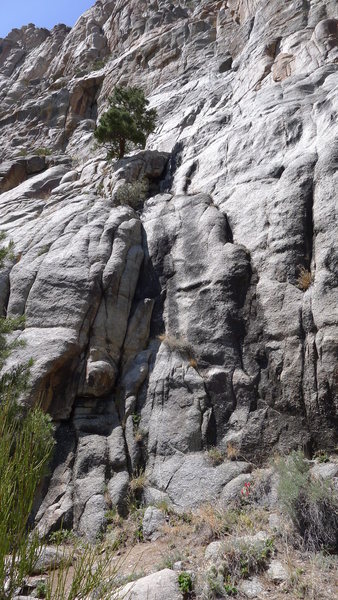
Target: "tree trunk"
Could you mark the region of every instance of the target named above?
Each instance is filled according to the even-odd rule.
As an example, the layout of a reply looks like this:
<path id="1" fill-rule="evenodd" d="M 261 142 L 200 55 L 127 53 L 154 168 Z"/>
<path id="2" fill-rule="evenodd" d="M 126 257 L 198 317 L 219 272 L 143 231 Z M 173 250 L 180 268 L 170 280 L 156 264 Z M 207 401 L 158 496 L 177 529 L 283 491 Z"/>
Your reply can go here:
<path id="1" fill-rule="evenodd" d="M 126 146 L 126 141 L 123 137 L 119 142 L 119 159 L 123 158 L 124 154 L 125 154 Z"/>

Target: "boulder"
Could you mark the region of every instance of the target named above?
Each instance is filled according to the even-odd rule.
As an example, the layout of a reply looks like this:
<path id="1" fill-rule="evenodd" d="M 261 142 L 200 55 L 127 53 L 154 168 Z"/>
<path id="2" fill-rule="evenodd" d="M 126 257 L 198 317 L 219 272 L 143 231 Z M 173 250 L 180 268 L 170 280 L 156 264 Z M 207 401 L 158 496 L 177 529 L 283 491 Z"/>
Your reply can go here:
<path id="1" fill-rule="evenodd" d="M 169 569 L 165 569 L 142 578 L 123 587 L 118 593 L 118 598 L 129 600 L 158 600 L 161 598 L 168 600 L 182 600 L 183 597 L 179 589 L 178 582 L 178 577 L 177 573 Z"/>
<path id="2" fill-rule="evenodd" d="M 252 477 L 250 473 L 246 474 L 242 474 L 236 477 L 226 485 L 224 487 L 220 496 L 219 504 L 225 511 L 229 506 L 230 503 L 236 500 L 239 501 L 241 500 L 241 493 L 245 486 L 245 483 L 249 483 L 252 481 Z"/>
<path id="3" fill-rule="evenodd" d="M 221 559 L 225 549 L 224 542 L 220 541 L 215 541 L 210 543 L 207 547 L 205 551 L 205 559 L 213 563 L 216 563 Z"/>
<path id="4" fill-rule="evenodd" d="M 327 463 L 319 464 L 315 464 L 311 470 L 311 474 L 314 476 L 328 481 L 333 480 L 338 477 L 338 463 L 333 463 L 329 462 Z"/>
<path id="5" fill-rule="evenodd" d="M 44 573 L 55 568 L 62 562 L 64 554 L 64 550 L 62 548 L 55 546 L 45 546 L 42 550 L 41 554 L 39 555 L 38 559 L 33 568 L 32 575 Z"/>
<path id="6" fill-rule="evenodd" d="M 253 577 L 249 579 L 241 581 L 238 587 L 241 593 L 242 592 L 246 598 L 260 598 L 262 593 L 264 593 L 264 587 L 258 578 L 259 577 Z"/>
<path id="7" fill-rule="evenodd" d="M 161 530 L 166 521 L 163 511 L 152 506 L 148 506 L 145 512 L 142 523 L 143 533 L 144 539 L 154 541 L 162 536 Z"/>
<path id="8" fill-rule="evenodd" d="M 288 574 L 285 568 L 281 562 L 277 560 L 272 560 L 267 571 L 267 575 L 271 581 L 272 581 L 277 584 L 287 581 L 288 577 Z"/>

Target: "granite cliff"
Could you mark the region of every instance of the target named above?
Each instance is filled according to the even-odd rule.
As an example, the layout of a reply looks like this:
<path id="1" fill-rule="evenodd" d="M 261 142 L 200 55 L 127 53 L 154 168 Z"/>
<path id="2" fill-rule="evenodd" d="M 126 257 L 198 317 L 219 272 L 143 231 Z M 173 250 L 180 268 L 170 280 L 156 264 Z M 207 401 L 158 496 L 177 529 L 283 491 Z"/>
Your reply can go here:
<path id="1" fill-rule="evenodd" d="M 26 343 L 11 358 L 12 362 L 34 358 L 29 402 L 40 402 L 56 422 L 57 447 L 50 477 L 40 492 L 35 520 L 44 534 L 63 524 L 93 538 L 105 525 L 107 506 L 114 504 L 124 513 L 131 477 L 145 472 L 144 500 L 149 504 L 165 498 L 180 510 L 217 499 L 225 504 L 236 479 L 240 487 L 253 465 L 276 453 L 302 446 L 310 457 L 318 448 L 332 450 L 336 442 L 335 398 L 337 343 L 335 222 L 338 152 L 337 99 L 338 25 L 336 0 L 218 0 L 98 0 L 71 29 L 59 24 L 51 32 L 30 24 L 0 40 L 0 227 L 15 244 L 15 258 L 0 275 L 0 309 L 8 316 L 25 315 L 25 329 L 15 334 Z M 104 152 L 94 146 L 93 131 L 98 117 L 106 108 L 109 95 L 115 84 L 141 85 L 159 114 L 158 125 L 144 152 L 136 152 L 116 163 L 106 163 Z M 117 203 L 119 188 L 144 179 L 149 192 L 141 211 Z M 239 458 L 214 467 L 207 458 L 206 449 L 214 446 Z"/>

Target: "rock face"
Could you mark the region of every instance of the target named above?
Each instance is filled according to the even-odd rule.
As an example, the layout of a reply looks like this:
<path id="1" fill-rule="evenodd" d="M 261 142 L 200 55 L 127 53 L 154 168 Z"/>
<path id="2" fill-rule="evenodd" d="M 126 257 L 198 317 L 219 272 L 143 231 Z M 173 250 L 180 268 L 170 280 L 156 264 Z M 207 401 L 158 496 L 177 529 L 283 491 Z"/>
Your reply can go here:
<path id="1" fill-rule="evenodd" d="M 162 597 L 168 600 L 182 600 L 183 596 L 179 589 L 177 573 L 169 569 L 165 569 L 139 579 L 135 582 L 130 583 L 123 587 L 118 593 L 118 598 L 125 598 L 128 600 L 142 600 L 146 598 L 149 600 L 157 600 Z"/>
<path id="2" fill-rule="evenodd" d="M 337 188 L 337 13 L 335 0 L 278 2 L 257 0 L 199 1 L 99 1 L 79 19 L 72 30 L 60 25 L 50 32 L 29 25 L 0 40 L 0 157 L 0 230 L 14 241 L 16 258 L 0 275 L 0 309 L 9 316 L 25 315 L 25 329 L 16 334 L 27 343 L 11 357 L 11 363 L 33 358 L 30 403 L 39 401 L 55 420 L 57 444 L 51 475 L 40 495 L 36 517 L 41 532 L 58 528 L 62 523 L 93 539 L 105 526 L 105 513 L 111 503 L 123 512 L 131 478 L 143 476 L 144 497 L 151 505 L 162 499 L 182 509 L 219 498 L 224 506 L 249 477 L 251 460 L 261 461 L 272 453 L 302 446 L 310 453 L 317 448 L 335 447 L 336 320 L 335 307 L 335 199 Z M 96 118 L 105 109 L 111 89 L 117 82 L 143 86 L 159 115 L 158 128 L 148 140 L 148 149 L 109 165 L 92 141 Z M 148 197 L 141 211 L 118 203 L 118 189 L 141 180 L 147 182 Z M 205 451 L 213 444 L 241 459 L 214 467 Z"/>

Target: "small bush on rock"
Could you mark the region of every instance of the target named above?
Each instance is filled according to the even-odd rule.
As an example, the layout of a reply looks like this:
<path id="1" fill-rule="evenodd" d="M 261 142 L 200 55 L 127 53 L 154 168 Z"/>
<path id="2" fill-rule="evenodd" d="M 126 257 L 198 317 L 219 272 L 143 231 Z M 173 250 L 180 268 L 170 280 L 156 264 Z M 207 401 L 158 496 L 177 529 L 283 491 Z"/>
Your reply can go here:
<path id="1" fill-rule="evenodd" d="M 144 488 L 146 484 L 146 476 L 143 470 L 141 469 L 135 473 L 131 479 L 129 484 L 131 492 L 135 494 L 135 493 L 143 491 Z"/>
<path id="2" fill-rule="evenodd" d="M 225 458 L 222 452 L 216 447 L 210 447 L 207 452 L 208 457 L 210 460 L 213 466 L 217 466 L 223 463 Z"/>
<path id="3" fill-rule="evenodd" d="M 209 599 L 232 596 L 236 596 L 238 592 L 237 587 L 240 580 L 245 579 L 251 576 L 267 569 L 270 558 L 274 550 L 274 545 L 272 540 L 268 539 L 264 541 L 244 539 L 239 538 L 223 544 L 222 556 L 218 562 L 210 567 L 207 573 L 206 584 L 207 584 L 206 597 Z"/>
<path id="4" fill-rule="evenodd" d="M 142 180 L 131 183 L 126 183 L 120 186 L 117 190 L 115 194 L 115 204 L 118 206 L 128 206 L 136 210 L 141 210 L 147 196 L 149 187 L 148 181 L 146 179 L 142 179 Z"/>
<path id="5" fill-rule="evenodd" d="M 226 453 L 228 460 L 236 461 L 238 459 L 239 455 L 239 449 L 234 443 L 230 442 L 228 442 L 226 448 Z"/>
<path id="6" fill-rule="evenodd" d="M 302 452 L 294 451 L 285 459 L 279 459 L 276 464 L 279 475 L 279 481 L 278 492 L 280 500 L 290 518 L 296 530 L 303 540 L 308 550 L 318 550 L 323 549 L 338 550 L 338 499 L 336 490 L 328 482 L 311 476 L 310 469 L 310 464 L 306 461 Z"/>
<path id="7" fill-rule="evenodd" d="M 92 68 L 93 71 L 96 71 L 102 69 L 105 65 L 107 61 L 103 59 L 96 59 L 93 63 L 91 68 Z"/>
<path id="8" fill-rule="evenodd" d="M 320 463 L 326 463 L 330 461 L 328 454 L 324 451 L 318 451 L 315 455 L 316 460 Z"/>
<path id="9" fill-rule="evenodd" d="M 33 151 L 33 153 L 39 156 L 48 156 L 52 154 L 52 150 L 46 147 L 39 147 Z"/>
<path id="10" fill-rule="evenodd" d="M 193 358 L 195 353 L 192 345 L 185 339 L 181 337 L 167 334 L 162 334 L 157 337 L 161 342 L 165 344 L 169 347 L 171 351 L 180 353 L 182 355 L 186 356 L 189 360 Z"/>
<path id="11" fill-rule="evenodd" d="M 302 266 L 300 267 L 299 268 L 299 274 L 297 280 L 297 284 L 298 288 L 304 291 L 306 291 L 310 286 L 313 282 L 313 276 L 311 272 Z"/>

